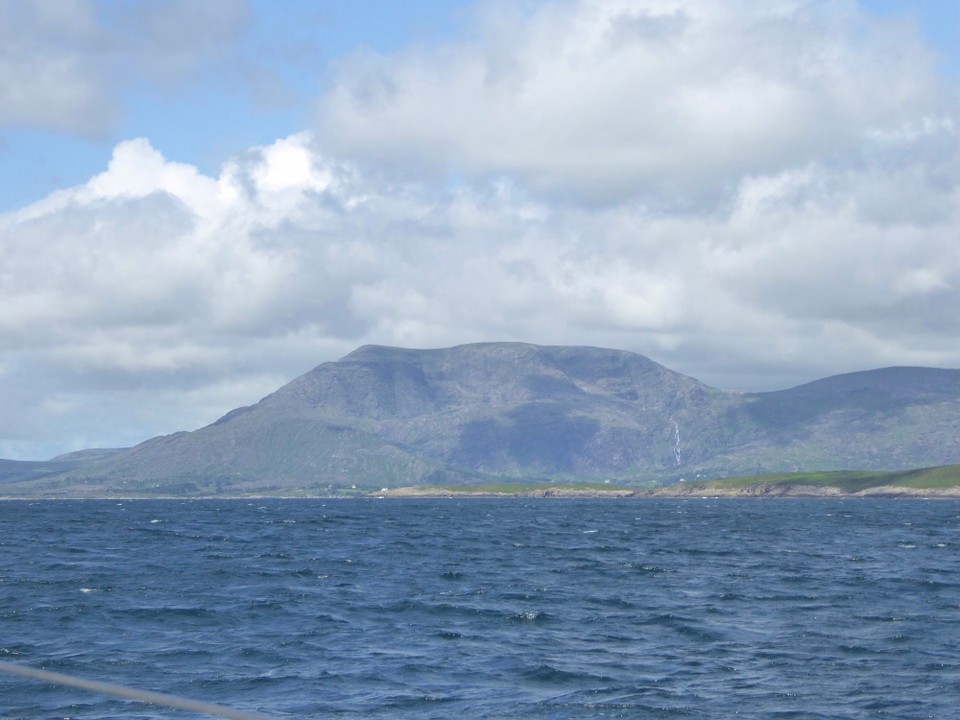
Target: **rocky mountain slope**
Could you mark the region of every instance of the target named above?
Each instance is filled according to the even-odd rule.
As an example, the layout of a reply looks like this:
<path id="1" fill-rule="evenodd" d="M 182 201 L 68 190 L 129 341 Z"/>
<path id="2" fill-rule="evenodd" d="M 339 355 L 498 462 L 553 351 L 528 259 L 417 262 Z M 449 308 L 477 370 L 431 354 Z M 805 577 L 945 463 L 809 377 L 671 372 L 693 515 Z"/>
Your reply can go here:
<path id="1" fill-rule="evenodd" d="M 324 363 L 251 406 L 237 409 L 201 430 L 156 438 L 126 451 L 94 457 L 65 472 L 23 482 L 8 477 L 3 488 L 46 494 L 152 493 L 317 492 L 340 487 L 376 488 L 429 484 L 463 484 L 504 479 L 602 481 L 633 484 L 796 470 L 897 469 L 960 462 L 960 370 L 892 368 L 835 376 L 787 390 L 754 394 L 722 392 L 633 353 L 585 347 L 546 347 L 516 343 L 487 343 L 432 350 L 364 346 L 337 362 Z"/>

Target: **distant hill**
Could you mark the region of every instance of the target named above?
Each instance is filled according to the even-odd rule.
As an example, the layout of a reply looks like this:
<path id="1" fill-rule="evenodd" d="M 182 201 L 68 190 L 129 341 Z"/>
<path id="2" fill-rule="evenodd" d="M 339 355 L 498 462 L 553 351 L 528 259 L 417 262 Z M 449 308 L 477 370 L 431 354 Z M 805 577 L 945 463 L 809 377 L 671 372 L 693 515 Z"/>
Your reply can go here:
<path id="1" fill-rule="evenodd" d="M 4 491 L 47 494 L 134 494 L 315 493 L 354 485 L 361 489 L 431 484 L 455 485 L 510 481 L 614 482 L 629 485 L 669 483 L 678 480 L 778 472 L 850 469 L 893 470 L 960 462 L 960 370 L 892 368 L 836 376 L 775 393 L 735 393 L 718 390 L 633 353 L 586 347 L 545 347 L 519 343 L 484 343 L 428 351 L 365 345 L 337 362 L 324 363 L 251 406 L 235 409 L 205 428 L 152 439 L 129 450 L 69 457 L 74 466 L 61 473 L 4 482 Z"/>
<path id="2" fill-rule="evenodd" d="M 3 495 L 3 483 L 20 483 L 58 476 L 83 467 L 92 461 L 105 459 L 123 451 L 120 449 L 90 449 L 62 455 L 46 461 L 17 461 L 0 459 L 0 495 Z"/>

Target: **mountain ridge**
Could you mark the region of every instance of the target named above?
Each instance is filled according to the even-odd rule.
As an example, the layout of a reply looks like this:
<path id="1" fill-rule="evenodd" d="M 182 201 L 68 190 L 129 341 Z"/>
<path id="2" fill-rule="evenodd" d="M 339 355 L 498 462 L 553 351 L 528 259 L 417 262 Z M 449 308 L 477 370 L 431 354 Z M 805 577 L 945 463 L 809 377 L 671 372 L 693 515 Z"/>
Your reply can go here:
<path id="1" fill-rule="evenodd" d="M 960 370 L 908 367 L 891 367 L 832 376 L 784 390 L 752 393 L 721 391 L 636 353 L 583 346 L 545 346 L 522 343 L 477 343 L 422 350 L 376 345 L 361 346 L 339 360 L 318 365 L 252 405 L 233 409 L 202 429 L 154 438 L 125 451 L 74 456 L 64 472 L 5 482 L 5 490 L 18 486 L 53 495 L 115 492 L 214 494 L 257 491 L 318 493 L 344 487 L 370 488 L 511 481 L 614 481 L 635 486 L 665 484 L 678 480 L 801 470 L 895 470 L 960 462 Z"/>

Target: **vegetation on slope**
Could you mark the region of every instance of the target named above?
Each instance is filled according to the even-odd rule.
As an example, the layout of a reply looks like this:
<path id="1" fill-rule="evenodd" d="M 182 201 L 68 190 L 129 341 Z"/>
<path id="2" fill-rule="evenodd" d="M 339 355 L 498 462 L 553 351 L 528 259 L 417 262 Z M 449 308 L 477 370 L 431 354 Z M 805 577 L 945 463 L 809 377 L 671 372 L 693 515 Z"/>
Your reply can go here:
<path id="1" fill-rule="evenodd" d="M 432 485 L 398 488 L 373 494 L 391 497 L 454 497 L 487 496 L 545 497 L 678 497 L 714 494 L 745 496 L 774 496 L 913 495 L 960 495 L 960 464 L 903 471 L 844 471 L 770 474 L 677 484 L 659 489 L 643 489 L 606 483 L 520 483 L 457 485 Z"/>
<path id="2" fill-rule="evenodd" d="M 731 490 L 764 487 L 808 487 L 835 488 L 846 493 L 855 493 L 875 488 L 888 487 L 931 490 L 960 487 L 960 465 L 943 466 L 899 471 L 845 471 L 785 473 L 735 477 L 687 484 L 684 489 L 727 489 Z"/>

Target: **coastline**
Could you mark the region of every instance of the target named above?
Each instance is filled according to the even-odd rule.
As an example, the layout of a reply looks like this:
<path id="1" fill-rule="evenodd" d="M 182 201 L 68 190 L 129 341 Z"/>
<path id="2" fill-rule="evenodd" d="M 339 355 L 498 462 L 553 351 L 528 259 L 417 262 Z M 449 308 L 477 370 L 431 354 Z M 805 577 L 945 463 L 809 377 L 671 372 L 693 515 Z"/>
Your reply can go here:
<path id="1" fill-rule="evenodd" d="M 960 499 L 960 486 L 937 488 L 913 488 L 893 485 L 872 487 L 856 491 L 849 491 L 836 486 L 796 485 L 774 484 L 761 484 L 751 486 L 732 488 L 678 487 L 674 486 L 647 491 L 646 497 L 698 498 L 709 497 L 748 498 L 811 498 L 866 499 L 875 498 L 898 499 Z"/>
<path id="2" fill-rule="evenodd" d="M 621 500 L 694 499 L 933 499 L 960 500 L 960 486 L 936 488 L 914 488 L 899 486 L 878 486 L 856 491 L 848 491 L 835 486 L 764 484 L 734 488 L 712 487 L 692 484 L 649 489 L 618 488 L 609 490 L 569 487 L 521 489 L 501 492 L 482 489 L 417 486 L 401 487 L 348 495 L 293 495 L 256 493 L 235 495 L 72 495 L 0 496 L 0 502 L 74 501 L 84 500 L 105 501 L 178 500 L 182 501 L 237 500 L 255 501 L 262 500 L 439 499 L 598 499 Z"/>
<path id="3" fill-rule="evenodd" d="M 367 497 L 384 498 L 499 498 L 554 499 L 573 498 L 596 499 L 688 499 L 721 498 L 770 499 L 783 498 L 866 499 L 876 498 L 891 499 L 960 499 L 960 486 L 941 488 L 912 488 L 897 486 L 880 486 L 853 492 L 834 486 L 797 485 L 789 486 L 771 484 L 734 488 L 716 488 L 692 485 L 674 486 L 645 490 L 635 490 L 623 488 L 608 490 L 561 488 L 499 493 L 486 491 L 457 490 L 448 488 L 424 487 L 396 488 L 373 493 Z"/>

